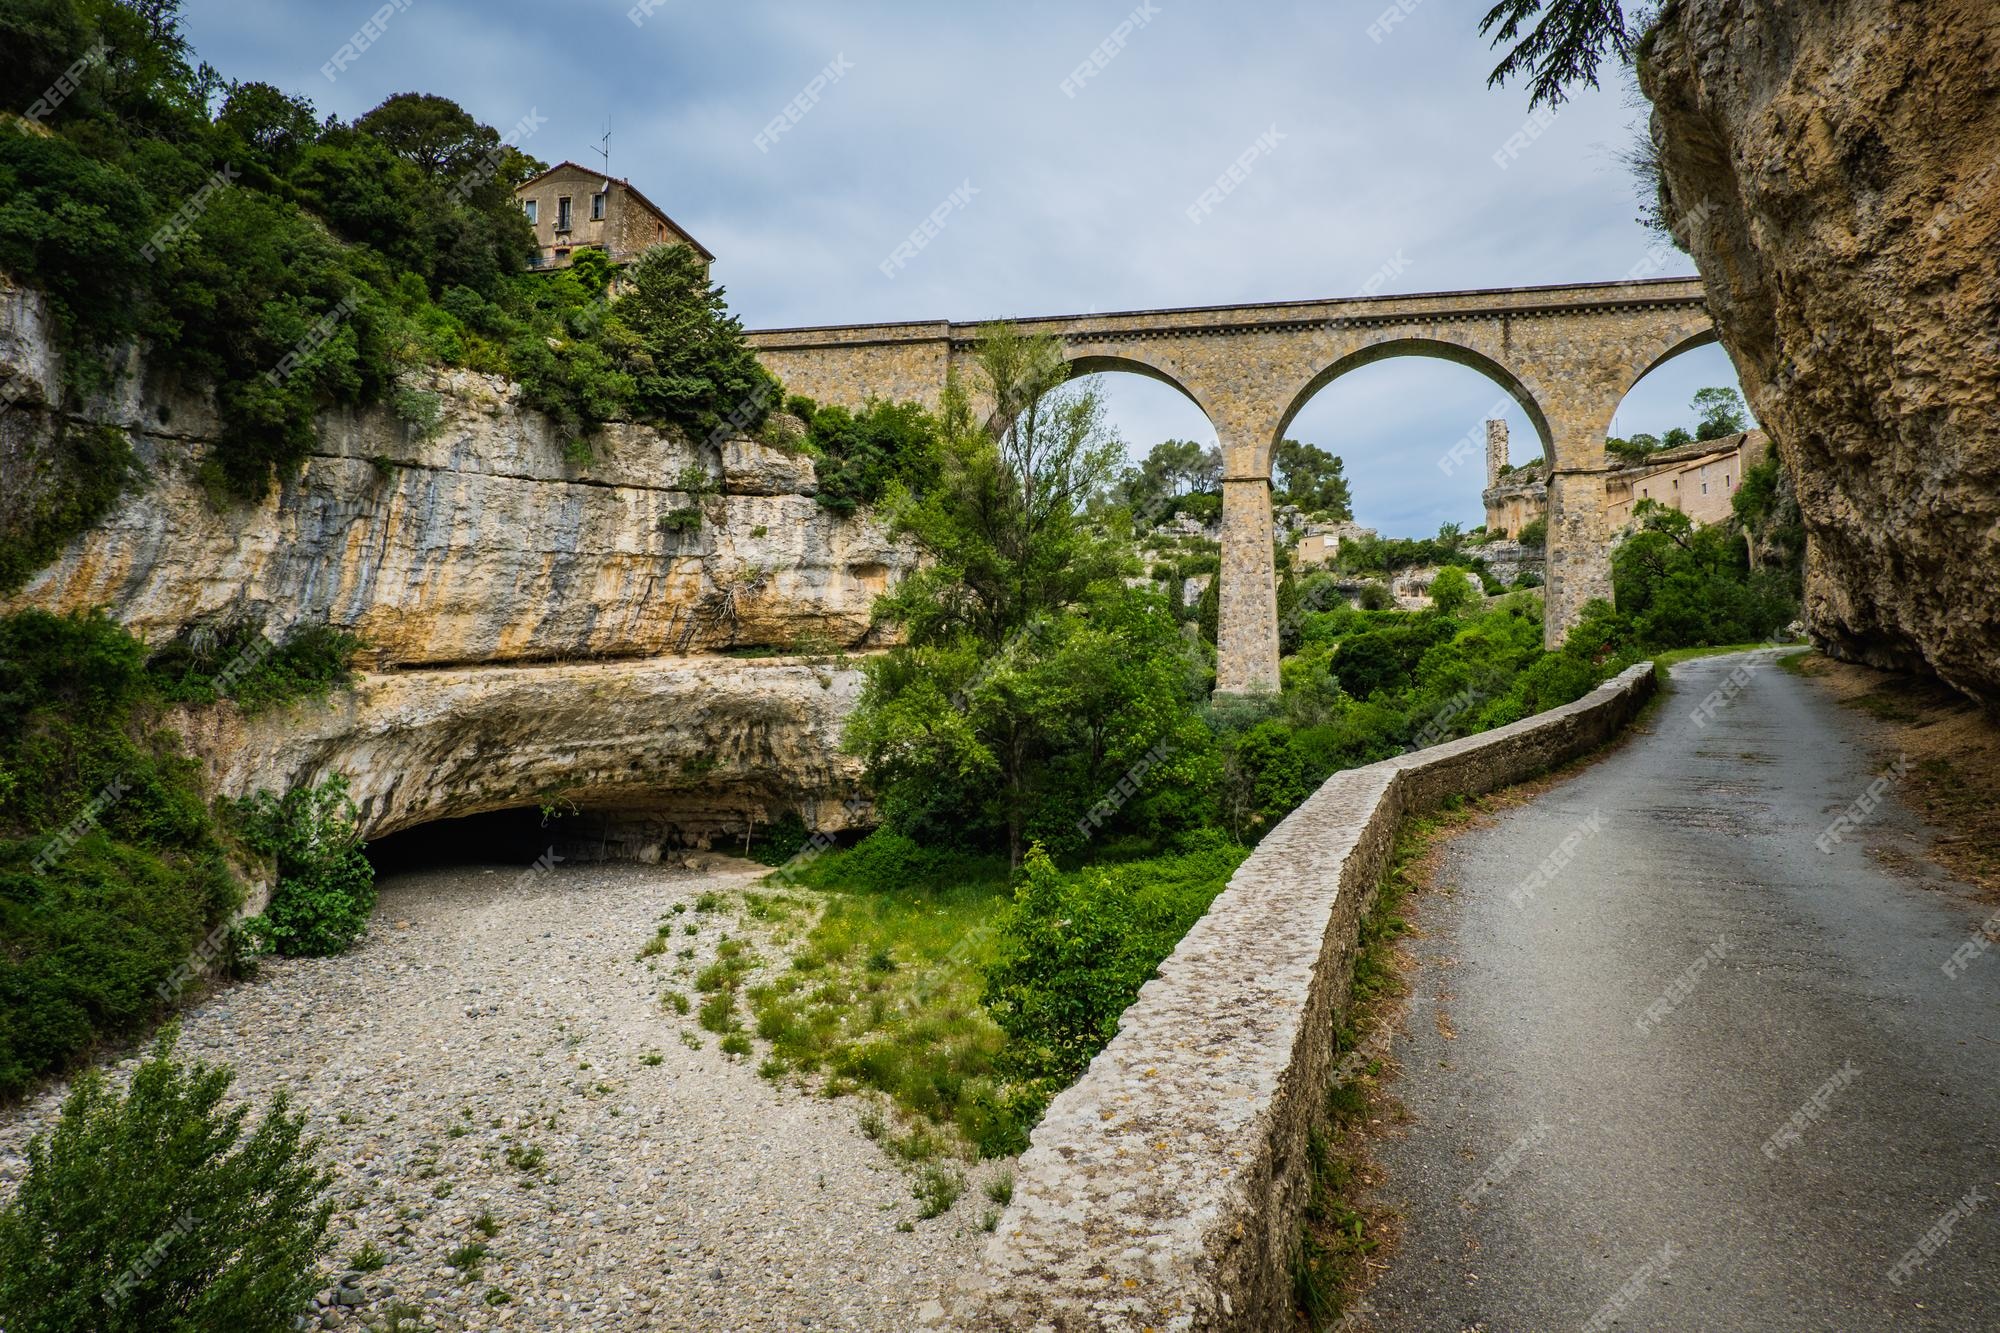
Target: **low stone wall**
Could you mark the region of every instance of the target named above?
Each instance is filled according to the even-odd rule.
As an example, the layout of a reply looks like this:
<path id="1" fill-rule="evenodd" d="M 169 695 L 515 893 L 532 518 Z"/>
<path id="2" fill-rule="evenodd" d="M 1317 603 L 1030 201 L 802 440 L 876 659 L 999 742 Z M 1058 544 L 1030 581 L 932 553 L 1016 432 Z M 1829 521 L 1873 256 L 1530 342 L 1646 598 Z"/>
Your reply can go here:
<path id="1" fill-rule="evenodd" d="M 1295 1324 L 1290 1262 L 1308 1186 L 1306 1138 L 1325 1112 L 1335 1027 L 1348 994 L 1358 923 L 1383 875 L 1396 830 L 1406 817 L 1435 809 L 1449 796 L 1485 793 L 1584 755 L 1614 737 L 1655 689 L 1652 668 L 1636 666 L 1575 703 L 1493 731 L 1335 775 L 1266 838 L 1123 1016 L 1119 1032 L 1078 1083 L 1055 1099 L 1018 1165 L 1014 1198 L 977 1266 L 920 1313 L 926 1329 L 1074 1331 L 1291 1329 Z"/>

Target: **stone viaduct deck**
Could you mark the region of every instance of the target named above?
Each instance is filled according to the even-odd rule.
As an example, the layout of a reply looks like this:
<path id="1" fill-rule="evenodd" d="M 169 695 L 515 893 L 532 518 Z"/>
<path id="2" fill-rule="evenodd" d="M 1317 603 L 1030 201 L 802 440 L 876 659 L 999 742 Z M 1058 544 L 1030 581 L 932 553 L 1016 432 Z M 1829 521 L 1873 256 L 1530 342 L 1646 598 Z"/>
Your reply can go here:
<path id="1" fill-rule="evenodd" d="M 1222 692 L 1270 691 L 1278 685 L 1278 640 L 1270 495 L 1271 454 L 1300 410 L 1319 389 L 1356 367 L 1399 355 L 1431 356 L 1462 364 L 1491 378 L 1523 407 L 1551 463 L 1547 638 L 1553 647 L 1592 597 L 1609 597 L 1603 442 L 1626 391 L 1651 369 L 1684 350 L 1716 339 L 1697 279 L 1647 280 L 1028 318 L 1010 321 L 1023 332 L 1057 336 L 1078 374 L 1124 369 L 1167 382 L 1197 404 L 1217 431 L 1225 461 L 1217 689 Z M 764 330 L 748 336 L 763 362 L 793 390 L 826 402 L 859 407 L 872 397 L 939 403 L 949 373 L 970 366 L 984 324 L 937 321 Z"/>

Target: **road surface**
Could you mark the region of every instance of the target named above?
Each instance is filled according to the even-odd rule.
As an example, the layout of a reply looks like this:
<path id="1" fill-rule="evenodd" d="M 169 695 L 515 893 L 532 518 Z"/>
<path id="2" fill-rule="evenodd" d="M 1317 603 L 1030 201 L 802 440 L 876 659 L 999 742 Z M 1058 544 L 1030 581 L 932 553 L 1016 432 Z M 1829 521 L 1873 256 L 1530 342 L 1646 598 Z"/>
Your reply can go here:
<path id="1" fill-rule="evenodd" d="M 1879 778 L 1897 757 L 1873 751 L 1860 721 L 1763 653 L 1693 660 L 1675 670 L 1675 687 L 1622 748 L 1535 799 L 1452 841 L 1422 909 L 1398 1091 L 1413 1120 L 1380 1146 L 1388 1201 L 1405 1216 L 1402 1243 L 1368 1300 L 1374 1328 L 1406 1331 L 2000 1329 L 2000 947 L 1978 953 L 1979 929 L 1994 910 L 1919 859 L 1924 830 Z"/>

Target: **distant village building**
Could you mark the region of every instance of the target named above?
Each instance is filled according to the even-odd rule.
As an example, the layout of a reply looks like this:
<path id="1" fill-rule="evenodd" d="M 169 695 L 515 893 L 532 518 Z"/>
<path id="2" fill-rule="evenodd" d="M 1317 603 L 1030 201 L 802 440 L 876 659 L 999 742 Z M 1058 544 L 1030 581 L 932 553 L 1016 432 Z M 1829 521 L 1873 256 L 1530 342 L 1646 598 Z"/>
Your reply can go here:
<path id="1" fill-rule="evenodd" d="M 660 245 L 689 244 L 708 263 L 716 256 L 627 181 L 565 161 L 514 188 L 516 197 L 535 233 L 538 250 L 534 268 L 568 268 L 577 249 L 594 248 L 605 251 L 614 263 L 625 263 Z"/>
<path id="2" fill-rule="evenodd" d="M 1683 511 L 1699 524 L 1719 523 L 1731 515 L 1731 500 L 1747 469 L 1765 460 L 1770 448 L 1768 437 L 1755 430 L 1711 440 L 1693 442 L 1647 456 L 1642 462 L 1618 465 L 1605 475 L 1607 528 L 1614 533 L 1630 524 L 1634 505 L 1650 498 Z M 1525 525 L 1547 516 L 1548 466 L 1545 459 L 1503 473 L 1506 456 L 1506 423 L 1489 421 L 1488 485 L 1483 494 L 1487 531 L 1517 538 Z"/>
<path id="3" fill-rule="evenodd" d="M 1295 563 L 1302 567 L 1320 567 L 1331 563 L 1336 559 L 1341 542 L 1348 540 L 1362 540 L 1376 538 L 1376 531 L 1353 522 L 1308 524 L 1293 553 Z"/>

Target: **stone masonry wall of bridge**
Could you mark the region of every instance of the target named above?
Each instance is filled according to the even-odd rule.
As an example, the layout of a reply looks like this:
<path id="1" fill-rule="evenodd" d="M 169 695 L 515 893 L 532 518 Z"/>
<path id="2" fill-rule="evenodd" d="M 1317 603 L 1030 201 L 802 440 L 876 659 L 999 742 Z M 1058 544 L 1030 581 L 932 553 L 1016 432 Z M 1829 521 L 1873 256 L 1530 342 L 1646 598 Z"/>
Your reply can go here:
<path id="1" fill-rule="evenodd" d="M 1616 409 L 1630 387 L 1665 359 L 1715 338 L 1698 279 L 1654 280 L 1018 319 L 1011 322 L 1022 332 L 1057 336 L 1078 373 L 1125 369 L 1169 383 L 1191 399 L 1215 427 L 1225 462 L 1217 689 L 1228 694 L 1272 690 L 1278 684 L 1278 640 L 1270 494 L 1271 454 L 1300 410 L 1324 386 L 1354 368 L 1399 355 L 1433 356 L 1467 366 L 1494 380 L 1524 408 L 1551 462 L 1547 638 L 1554 647 L 1591 598 L 1610 596 L 1602 447 Z M 857 408 L 873 397 L 938 404 L 949 372 L 972 365 L 982 324 L 932 321 L 759 331 L 749 336 L 761 359 L 793 392 Z M 1480 484 L 1480 461 L 1423 457 L 1410 465 L 1470 469 L 1467 485 Z"/>

